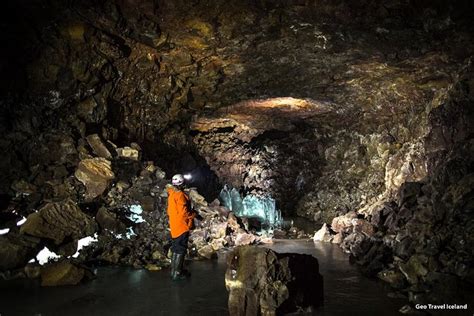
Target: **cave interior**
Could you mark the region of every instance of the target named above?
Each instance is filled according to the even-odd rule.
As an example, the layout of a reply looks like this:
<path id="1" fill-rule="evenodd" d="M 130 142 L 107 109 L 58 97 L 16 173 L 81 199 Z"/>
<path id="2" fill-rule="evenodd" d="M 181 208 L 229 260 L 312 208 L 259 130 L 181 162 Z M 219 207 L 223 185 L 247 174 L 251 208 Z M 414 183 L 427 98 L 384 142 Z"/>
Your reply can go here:
<path id="1" fill-rule="evenodd" d="M 363 0 L 190 0 L 22 0 L 2 2 L 0 69 L 0 270 L 6 292 L 12 279 L 57 286 L 91 282 L 96 267 L 117 266 L 166 273 L 168 232 L 165 189 L 174 173 L 187 174 L 191 202 L 203 218 L 191 235 L 188 258 L 209 260 L 238 246 L 294 239 L 329 244 L 341 250 L 363 275 L 383 283 L 406 302 L 400 311 L 417 313 L 427 304 L 459 304 L 455 311 L 472 315 L 474 304 L 474 105 L 474 5 L 471 1 Z M 256 234 L 261 220 L 236 217 L 218 198 L 225 185 L 242 196 L 271 197 L 283 219 L 270 235 Z M 263 314 L 276 310 L 279 315 L 308 302 L 294 294 L 308 285 L 287 281 L 288 296 L 266 293 L 259 303 L 246 302 L 247 314 Z M 301 260 L 237 247 L 243 265 L 249 255 L 272 257 L 276 271 L 284 270 L 283 260 Z M 229 301 L 221 314 L 242 315 L 227 279 L 225 275 Z M 314 271 L 310 258 L 290 264 L 288 269 Z"/>

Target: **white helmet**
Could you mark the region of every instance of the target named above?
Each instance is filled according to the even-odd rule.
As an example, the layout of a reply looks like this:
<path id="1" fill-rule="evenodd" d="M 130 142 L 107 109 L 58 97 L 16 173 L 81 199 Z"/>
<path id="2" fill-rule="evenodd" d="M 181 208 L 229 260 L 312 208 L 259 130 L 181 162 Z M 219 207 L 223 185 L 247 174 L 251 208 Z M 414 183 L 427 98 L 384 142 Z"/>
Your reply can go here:
<path id="1" fill-rule="evenodd" d="M 178 186 L 183 184 L 184 182 L 184 178 L 182 174 L 177 174 L 172 177 L 172 184 Z"/>

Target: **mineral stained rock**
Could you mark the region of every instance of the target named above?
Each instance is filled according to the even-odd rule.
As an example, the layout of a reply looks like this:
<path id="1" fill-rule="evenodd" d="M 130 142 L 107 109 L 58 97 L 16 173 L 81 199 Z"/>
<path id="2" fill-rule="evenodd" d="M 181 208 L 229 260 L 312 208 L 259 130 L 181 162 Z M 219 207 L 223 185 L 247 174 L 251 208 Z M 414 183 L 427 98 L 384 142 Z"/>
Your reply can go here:
<path id="1" fill-rule="evenodd" d="M 54 263 L 46 266 L 41 269 L 41 286 L 54 286 L 71 285 L 75 285 L 79 283 L 84 278 L 85 274 L 85 270 L 67 261 L 62 261 L 60 262 Z"/>
<path id="2" fill-rule="evenodd" d="M 97 134 L 93 134 L 86 137 L 88 143 L 91 147 L 94 153 L 99 157 L 101 157 L 107 159 L 111 159 L 112 157 L 111 153 L 105 145 Z"/>
<path id="3" fill-rule="evenodd" d="M 313 256 L 297 254 L 280 254 L 268 249 L 251 246 L 241 246 L 228 253 L 227 262 L 228 266 L 225 277 L 226 287 L 229 292 L 228 306 L 230 315 L 273 315 L 293 312 L 299 309 L 314 309 L 323 304 L 323 279 L 319 272 L 318 261 Z"/>
<path id="4" fill-rule="evenodd" d="M 101 195 L 107 188 L 111 180 L 115 178 L 115 174 L 113 172 L 111 168 L 111 163 L 109 160 L 102 158 L 94 158 L 90 159 L 85 159 L 80 162 L 76 171 L 75 175 L 78 180 L 83 183 L 86 188 L 86 192 L 85 197 L 90 200 L 95 198 Z"/>
<path id="5" fill-rule="evenodd" d="M 89 216 L 82 212 L 75 202 L 71 200 L 67 200 L 63 202 L 48 203 L 38 211 L 28 216 L 27 220 L 20 228 L 21 233 L 33 236 L 47 239 L 53 241 L 55 245 L 59 245 L 68 240 L 77 240 L 83 237 L 94 234 L 97 230 L 97 223 Z"/>
<path id="6" fill-rule="evenodd" d="M 117 148 L 117 152 L 118 156 L 123 158 L 135 160 L 139 160 L 139 151 L 136 149 L 127 146 L 123 148 Z"/>

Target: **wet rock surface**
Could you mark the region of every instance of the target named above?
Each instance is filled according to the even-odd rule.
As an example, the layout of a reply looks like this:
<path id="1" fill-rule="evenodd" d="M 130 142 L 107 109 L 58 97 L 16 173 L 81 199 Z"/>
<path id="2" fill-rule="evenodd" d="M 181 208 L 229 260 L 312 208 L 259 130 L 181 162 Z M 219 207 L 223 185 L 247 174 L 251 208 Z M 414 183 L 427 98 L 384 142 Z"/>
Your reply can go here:
<path id="1" fill-rule="evenodd" d="M 303 311 L 309 312 L 323 304 L 323 279 L 319 272 L 319 267 L 317 259 L 309 255 L 293 254 L 278 254 L 268 249 L 249 246 L 236 247 L 228 256 L 225 281 L 229 296 L 228 306 L 230 315 L 272 315 Z"/>
<path id="2" fill-rule="evenodd" d="M 83 213 L 76 203 L 71 200 L 67 200 L 63 202 L 53 203 L 48 203 L 38 211 L 28 216 L 26 221 L 20 228 L 20 233 L 28 235 L 51 240 L 58 246 L 66 242 L 76 240 L 86 236 L 93 235 L 97 229 L 97 223 L 90 217 Z"/>
<path id="3" fill-rule="evenodd" d="M 41 286 L 52 286 L 71 285 L 75 285 L 79 283 L 85 276 L 85 270 L 72 264 L 68 262 L 63 261 L 46 266 L 41 269 Z"/>

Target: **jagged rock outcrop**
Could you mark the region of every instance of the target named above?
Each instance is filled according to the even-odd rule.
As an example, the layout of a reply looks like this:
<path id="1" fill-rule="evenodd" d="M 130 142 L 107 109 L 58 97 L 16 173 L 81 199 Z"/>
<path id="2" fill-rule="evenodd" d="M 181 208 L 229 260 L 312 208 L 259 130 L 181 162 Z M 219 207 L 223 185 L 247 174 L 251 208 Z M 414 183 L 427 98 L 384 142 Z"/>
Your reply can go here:
<path id="1" fill-rule="evenodd" d="M 3 271 L 21 267 L 26 265 L 31 258 L 36 255 L 39 249 L 39 239 L 35 238 L 20 236 L 12 234 L 8 236 L 0 236 L 0 270 Z"/>
<path id="2" fill-rule="evenodd" d="M 323 303 L 323 279 L 319 272 L 319 268 L 317 259 L 308 255 L 296 254 L 280 254 L 268 249 L 249 246 L 237 247 L 228 254 L 227 261 L 228 265 L 225 279 L 226 287 L 229 292 L 228 306 L 230 315 L 274 315 L 304 310 L 313 311 Z"/>
<path id="3" fill-rule="evenodd" d="M 86 188 L 85 198 L 89 200 L 93 199 L 101 195 L 107 188 L 110 182 L 115 176 L 111 168 L 111 163 L 109 160 L 102 158 L 93 158 L 91 159 L 85 159 L 80 162 L 76 171 L 75 175 L 78 180 L 83 183 Z"/>
<path id="4" fill-rule="evenodd" d="M 353 212 L 334 218 L 331 225 L 332 230 L 342 234 L 343 240 L 341 247 L 353 256 L 355 260 L 363 266 L 366 272 L 377 275 L 397 289 L 404 288 L 409 294 L 410 301 L 417 303 L 429 301 L 441 301 L 442 294 L 454 301 L 462 301 L 462 296 L 456 291 L 441 291 L 439 280 L 447 280 L 451 289 L 467 287 L 472 283 L 473 267 L 469 263 L 474 254 L 473 250 L 472 184 L 473 180 L 472 159 L 474 151 L 472 125 L 474 121 L 473 99 L 471 86 L 474 75 L 473 61 L 468 61 L 459 74 L 457 81 L 438 105 L 433 107 L 427 118 L 425 134 L 411 144 L 406 144 L 400 153 L 392 157 L 386 167 L 386 190 L 377 202 L 359 210 L 358 214 Z M 331 233 L 325 235 L 327 241 L 332 239 Z"/>
<path id="5" fill-rule="evenodd" d="M 60 245 L 66 242 L 79 239 L 86 236 L 93 235 L 97 229 L 97 224 L 91 217 L 83 213 L 74 201 L 69 200 L 55 203 L 48 203 L 37 212 L 29 215 L 26 221 L 20 228 L 21 233 L 53 241 L 55 245 Z"/>

